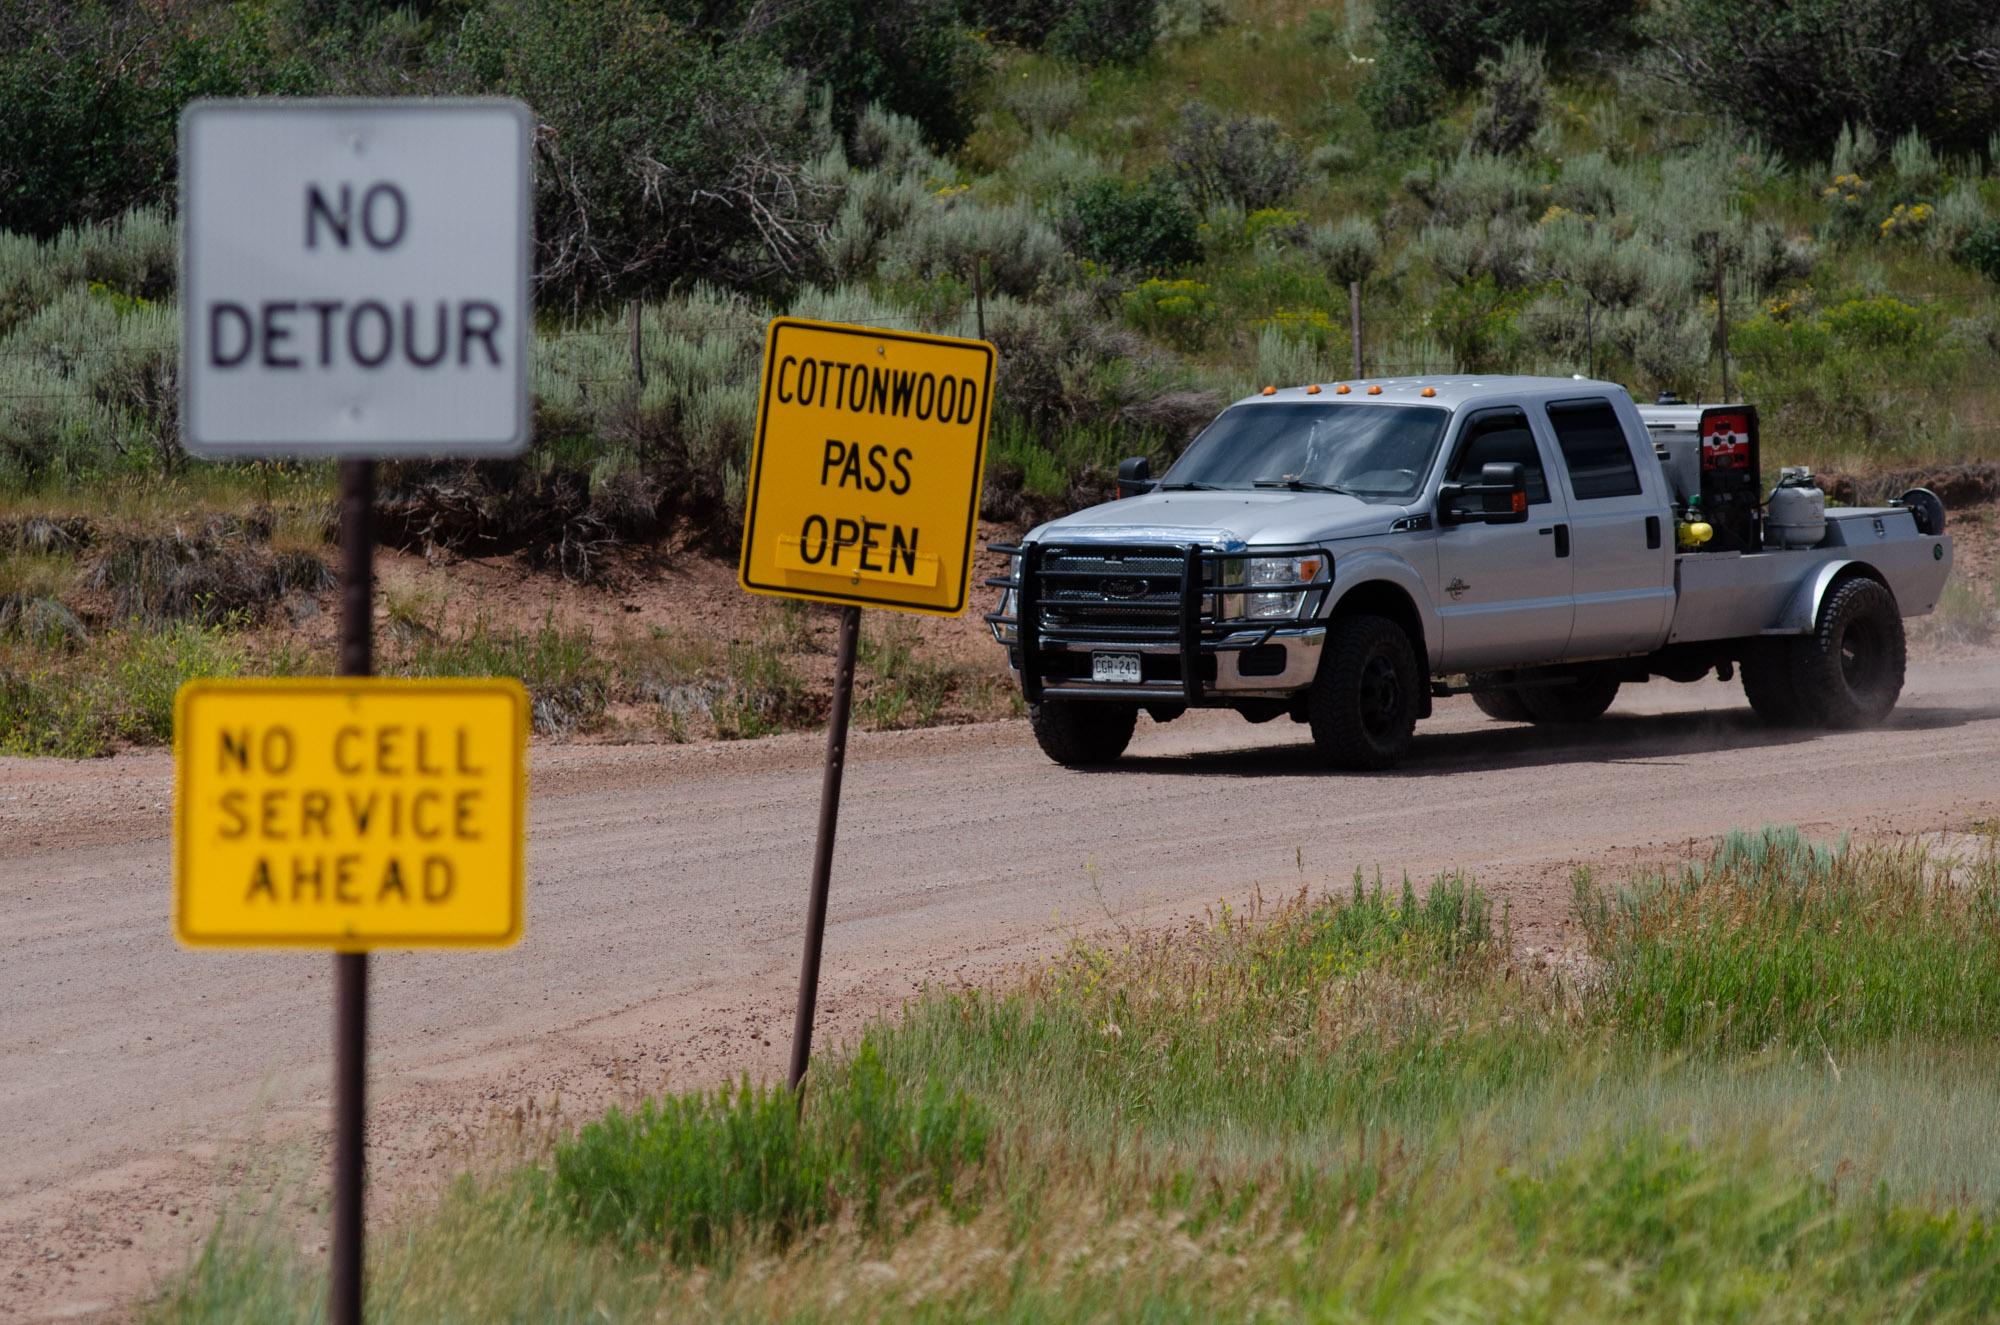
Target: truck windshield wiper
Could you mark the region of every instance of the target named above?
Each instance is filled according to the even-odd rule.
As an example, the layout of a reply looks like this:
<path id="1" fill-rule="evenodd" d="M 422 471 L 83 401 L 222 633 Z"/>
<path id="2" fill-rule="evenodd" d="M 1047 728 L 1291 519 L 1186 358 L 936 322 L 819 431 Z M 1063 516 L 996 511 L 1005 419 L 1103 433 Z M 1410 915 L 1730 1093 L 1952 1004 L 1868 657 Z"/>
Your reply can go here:
<path id="1" fill-rule="evenodd" d="M 1222 491 L 1227 490 L 1219 485 L 1202 482 L 1180 482 L 1176 483 L 1163 483 L 1158 490 L 1163 491 Z"/>
<path id="2" fill-rule="evenodd" d="M 1330 493 L 1342 495 L 1356 495 L 1350 489 L 1337 485 L 1296 478 L 1262 479 L 1253 480 L 1253 486 L 1260 488 L 1283 488 L 1294 491 Z"/>

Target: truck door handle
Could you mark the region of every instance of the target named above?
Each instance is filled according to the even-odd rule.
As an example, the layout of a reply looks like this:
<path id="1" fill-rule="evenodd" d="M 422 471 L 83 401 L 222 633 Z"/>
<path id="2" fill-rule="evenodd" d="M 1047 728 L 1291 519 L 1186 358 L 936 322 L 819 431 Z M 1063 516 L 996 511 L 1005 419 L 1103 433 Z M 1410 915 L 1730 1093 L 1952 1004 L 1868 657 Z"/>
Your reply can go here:
<path id="1" fill-rule="evenodd" d="M 1570 532 L 1567 524 L 1559 524 L 1539 530 L 1541 535 L 1553 535 L 1556 558 L 1567 558 L 1570 553 Z"/>
<path id="2" fill-rule="evenodd" d="M 1662 533 L 1662 526 L 1660 516 L 1647 516 L 1645 521 L 1646 535 L 1646 545 L 1649 550 L 1656 550 L 1661 547 Z"/>

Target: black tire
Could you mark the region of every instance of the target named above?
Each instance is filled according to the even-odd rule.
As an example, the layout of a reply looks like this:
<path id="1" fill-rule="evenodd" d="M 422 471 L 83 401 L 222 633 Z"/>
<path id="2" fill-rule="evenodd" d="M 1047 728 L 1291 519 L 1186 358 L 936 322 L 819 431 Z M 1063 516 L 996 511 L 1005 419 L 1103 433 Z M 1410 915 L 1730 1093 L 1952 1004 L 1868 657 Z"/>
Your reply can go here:
<path id="1" fill-rule="evenodd" d="M 1322 757 L 1334 767 L 1358 772 L 1391 768 L 1406 755 L 1413 738 L 1422 678 L 1411 640 L 1394 621 L 1371 615 L 1357 615 L 1336 620 L 1329 630 L 1319 670 L 1309 696 L 1308 715 L 1313 738 Z"/>
<path id="2" fill-rule="evenodd" d="M 1494 688 L 1494 684 L 1514 679 L 1516 674 L 1508 672 L 1470 674 L 1467 679 L 1473 701 L 1484 714 L 1497 721 L 1523 723 L 1533 721 L 1523 696 L 1523 692 L 1514 689 Z"/>
<path id="3" fill-rule="evenodd" d="M 1543 725 L 1569 725 L 1587 723 L 1600 717 L 1609 707 L 1620 690 L 1621 682 L 1616 674 L 1604 668 L 1589 668 L 1576 671 L 1574 683 L 1526 689 L 1519 693 L 1531 721 Z"/>
<path id="4" fill-rule="evenodd" d="M 1838 585 L 1823 602 L 1814 634 L 1792 641 L 1792 676 L 1796 698 L 1809 721 L 1825 727 L 1852 728 L 1876 725 L 1894 709 L 1906 676 L 1906 644 L 1900 612 L 1892 592 L 1875 580 L 1857 577 Z"/>
<path id="5" fill-rule="evenodd" d="M 1136 705 L 1091 701 L 1048 700 L 1029 706 L 1029 720 L 1040 747 L 1050 759 L 1066 767 L 1088 767 L 1112 763 L 1125 751 L 1135 731 L 1138 710 Z"/>
<path id="6" fill-rule="evenodd" d="M 1795 688 L 1791 640 L 1755 640 L 1740 661 L 1741 679 L 1746 698 L 1759 718 L 1768 725 L 1776 727 L 1795 727 L 1806 721 L 1807 715 Z"/>

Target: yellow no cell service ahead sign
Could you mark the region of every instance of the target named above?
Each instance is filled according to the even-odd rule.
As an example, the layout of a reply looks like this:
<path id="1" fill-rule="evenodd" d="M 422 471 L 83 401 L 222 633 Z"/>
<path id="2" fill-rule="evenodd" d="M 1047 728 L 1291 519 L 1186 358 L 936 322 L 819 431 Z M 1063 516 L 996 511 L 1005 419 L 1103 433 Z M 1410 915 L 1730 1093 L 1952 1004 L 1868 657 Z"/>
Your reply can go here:
<path id="1" fill-rule="evenodd" d="M 422 681 L 330 678 L 276 681 L 197 681 L 181 690 L 176 723 L 174 925 L 180 941 L 194 946 L 307 947 L 359 952 L 378 947 L 498 947 L 518 941 L 523 923 L 527 695 L 513 680 Z"/>
<path id="2" fill-rule="evenodd" d="M 966 605 L 996 353 L 986 342 L 780 318 L 769 327 L 739 579 L 747 591 L 938 615 L 957 615 Z"/>

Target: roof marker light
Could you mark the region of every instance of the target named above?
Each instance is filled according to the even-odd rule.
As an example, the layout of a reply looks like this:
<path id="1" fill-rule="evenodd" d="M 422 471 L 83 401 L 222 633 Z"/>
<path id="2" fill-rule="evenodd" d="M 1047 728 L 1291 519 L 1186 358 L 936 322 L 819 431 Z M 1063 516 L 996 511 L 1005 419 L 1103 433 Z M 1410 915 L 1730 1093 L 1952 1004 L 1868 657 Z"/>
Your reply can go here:
<path id="1" fill-rule="evenodd" d="M 1351 387 L 1345 383 L 1341 383 L 1335 387 L 1336 394 L 1343 395 L 1350 393 Z"/>
<path id="2" fill-rule="evenodd" d="M 1268 385 L 1262 388 L 1261 394 L 1265 396 L 1271 396 L 1276 394 L 1277 388 L 1273 385 Z"/>
<path id="3" fill-rule="evenodd" d="M 1420 396 L 1427 398 L 1435 397 L 1436 393 L 1436 389 L 1428 386 L 1421 389 Z"/>
<path id="4" fill-rule="evenodd" d="M 1372 385 L 1367 388 L 1367 394 L 1372 395 L 1380 395 L 1382 392 L 1382 387 L 1379 385 Z"/>
<path id="5" fill-rule="evenodd" d="M 1320 385 L 1316 384 L 1310 384 L 1305 389 L 1306 394 L 1311 395 L 1315 395 L 1320 394 L 1322 389 Z"/>

